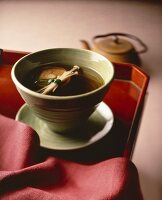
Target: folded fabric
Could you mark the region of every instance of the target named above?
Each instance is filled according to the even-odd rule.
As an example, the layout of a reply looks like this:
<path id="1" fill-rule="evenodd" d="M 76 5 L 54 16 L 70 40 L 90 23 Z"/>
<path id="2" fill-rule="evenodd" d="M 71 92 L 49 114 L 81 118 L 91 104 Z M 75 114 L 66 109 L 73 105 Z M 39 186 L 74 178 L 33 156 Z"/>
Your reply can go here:
<path id="1" fill-rule="evenodd" d="M 109 159 L 93 164 L 89 164 L 79 163 L 53 156 L 47 153 L 43 154 L 39 143 L 39 138 L 37 134 L 33 129 L 22 123 L 0 115 L 0 199 L 5 200 L 72 200 L 141 200 L 142 196 L 140 190 L 137 170 L 134 164 L 129 160 L 127 158 L 121 157 Z"/>

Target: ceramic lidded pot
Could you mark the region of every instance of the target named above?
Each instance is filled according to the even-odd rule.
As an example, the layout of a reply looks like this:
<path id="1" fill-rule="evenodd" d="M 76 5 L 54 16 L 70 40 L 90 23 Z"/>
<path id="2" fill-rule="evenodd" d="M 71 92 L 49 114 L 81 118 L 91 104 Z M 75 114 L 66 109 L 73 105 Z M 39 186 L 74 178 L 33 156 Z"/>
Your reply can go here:
<path id="1" fill-rule="evenodd" d="M 100 35 L 94 36 L 92 40 L 93 44 L 92 49 L 86 40 L 81 40 L 81 41 L 83 48 L 87 49 L 91 50 L 90 49 L 103 55 L 109 59 L 110 61 L 115 62 L 133 63 L 139 65 L 141 64 L 139 54 L 143 53 L 147 51 L 147 46 L 137 37 L 133 35 L 124 33 L 108 33 L 110 34 Z M 142 49 L 137 51 L 132 42 L 131 41 L 130 43 L 130 38 L 133 42 L 134 40 L 141 48 Z"/>
<path id="2" fill-rule="evenodd" d="M 25 56 L 16 62 L 13 67 L 11 73 L 12 79 L 17 89 L 24 100 L 35 115 L 46 122 L 50 128 L 60 133 L 68 132 L 78 127 L 89 118 L 89 117 L 100 103 L 101 102 L 109 87 L 114 76 L 114 68 L 112 63 L 108 59 L 101 55 L 97 53 L 88 50 L 67 48 L 56 48 L 54 49 L 48 49 L 29 54 Z M 64 96 L 59 96 L 42 94 L 32 90 L 24 85 L 24 80 L 27 74 L 28 74 L 34 69 L 48 64 L 56 65 L 71 66 L 78 65 L 83 72 L 86 73 L 91 69 L 95 70 L 103 79 L 103 83 L 100 87 L 89 92 L 83 93 L 78 95 Z"/>

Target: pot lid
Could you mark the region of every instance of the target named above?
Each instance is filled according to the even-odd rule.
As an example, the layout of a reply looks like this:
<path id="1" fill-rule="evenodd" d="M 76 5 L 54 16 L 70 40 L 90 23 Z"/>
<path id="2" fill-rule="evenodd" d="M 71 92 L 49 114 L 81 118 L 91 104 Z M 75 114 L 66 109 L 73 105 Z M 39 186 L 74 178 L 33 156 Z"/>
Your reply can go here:
<path id="1" fill-rule="evenodd" d="M 116 36 L 112 37 L 111 37 L 103 39 L 99 39 L 99 40 L 94 42 L 96 48 L 111 54 L 121 54 L 129 52 L 133 49 L 134 49 L 133 44 L 128 41 L 124 39 L 120 38 Z"/>

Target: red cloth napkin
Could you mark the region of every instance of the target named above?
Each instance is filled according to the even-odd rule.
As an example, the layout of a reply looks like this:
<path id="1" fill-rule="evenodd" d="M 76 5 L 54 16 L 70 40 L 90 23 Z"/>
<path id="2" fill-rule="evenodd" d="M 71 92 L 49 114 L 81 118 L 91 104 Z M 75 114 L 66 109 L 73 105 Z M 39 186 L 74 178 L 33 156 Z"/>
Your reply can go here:
<path id="1" fill-rule="evenodd" d="M 29 127 L 21 122 L 17 122 L 14 120 L 0 115 L 0 199 L 5 200 L 79 200 L 141 200 L 142 198 L 140 191 L 137 169 L 133 163 L 126 158 L 121 157 L 110 159 L 93 164 L 85 164 L 63 159 L 46 154 L 42 155 L 41 146 L 40 148 L 38 135 Z"/>

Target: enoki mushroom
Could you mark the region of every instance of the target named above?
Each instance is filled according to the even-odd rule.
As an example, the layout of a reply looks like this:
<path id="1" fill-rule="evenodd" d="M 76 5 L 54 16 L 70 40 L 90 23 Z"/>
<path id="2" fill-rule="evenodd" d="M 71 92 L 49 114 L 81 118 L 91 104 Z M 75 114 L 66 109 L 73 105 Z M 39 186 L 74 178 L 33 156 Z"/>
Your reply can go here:
<path id="1" fill-rule="evenodd" d="M 72 69 L 68 71 L 64 71 L 62 75 L 58 76 L 54 79 L 49 79 L 48 81 L 48 85 L 44 87 L 37 91 L 38 92 L 42 94 L 49 94 L 50 92 L 54 92 L 56 90 L 60 83 L 64 82 L 65 81 L 72 76 L 77 75 L 78 75 L 79 66 L 75 65 Z"/>

